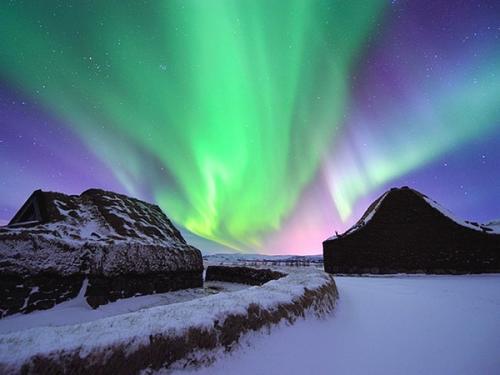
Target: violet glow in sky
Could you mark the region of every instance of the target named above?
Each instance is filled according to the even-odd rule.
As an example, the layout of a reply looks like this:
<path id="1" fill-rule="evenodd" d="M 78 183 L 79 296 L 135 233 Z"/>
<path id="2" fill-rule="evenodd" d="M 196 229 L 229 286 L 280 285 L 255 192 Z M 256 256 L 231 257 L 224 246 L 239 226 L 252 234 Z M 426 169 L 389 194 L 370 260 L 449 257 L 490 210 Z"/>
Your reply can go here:
<path id="1" fill-rule="evenodd" d="M 128 194 L 157 203 L 202 250 L 216 249 L 215 242 L 238 250 L 272 253 L 319 253 L 324 238 L 353 224 L 373 199 L 391 186 L 409 185 L 432 197 L 462 217 L 481 221 L 500 218 L 500 3 L 496 1 L 372 1 L 218 1 L 206 3 L 185 1 L 110 4 L 49 1 L 39 5 L 14 1 L 0 5 L 0 40 L 4 49 L 0 57 L 0 220 L 7 221 L 36 187 L 76 194 L 93 186 Z"/>

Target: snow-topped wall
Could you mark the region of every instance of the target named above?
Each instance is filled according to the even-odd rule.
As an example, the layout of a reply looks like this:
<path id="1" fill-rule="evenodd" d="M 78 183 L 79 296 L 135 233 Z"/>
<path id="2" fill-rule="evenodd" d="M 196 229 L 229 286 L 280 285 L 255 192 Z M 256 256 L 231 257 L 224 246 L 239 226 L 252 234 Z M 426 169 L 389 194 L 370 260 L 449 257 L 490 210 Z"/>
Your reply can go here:
<path id="1" fill-rule="evenodd" d="M 201 286 L 203 266 L 201 252 L 188 244 L 159 207 L 127 196 L 91 188 L 78 196 L 71 196 L 59 193 L 37 191 L 24 205 L 8 227 L 0 227 L 0 315 L 49 308 L 55 304 L 76 296 L 81 288 L 84 280 L 89 280 L 86 292 L 87 301 L 94 307 L 116 299 L 138 294 L 147 294 Z"/>
<path id="2" fill-rule="evenodd" d="M 168 368 L 180 361 L 180 366 L 210 362 L 219 350 L 229 351 L 236 347 L 241 337 L 250 332 L 268 329 L 277 324 L 283 323 L 292 324 L 298 319 L 310 316 L 325 317 L 335 308 L 339 296 L 333 277 L 313 267 L 282 270 L 288 273 L 279 279 L 257 286 L 235 292 L 221 293 L 185 302 L 154 307 L 78 324 L 53 327 L 39 327 L 0 335 L 0 373 L 47 374 L 59 373 L 64 374 L 135 374 Z"/>
<path id="3" fill-rule="evenodd" d="M 498 227 L 460 220 L 450 212 L 428 197 L 408 187 L 391 189 L 371 204 L 367 211 L 355 225 L 343 234 L 332 237 L 323 242 L 325 271 L 332 273 L 434 273 L 442 274 L 500 272 L 500 233 Z"/>

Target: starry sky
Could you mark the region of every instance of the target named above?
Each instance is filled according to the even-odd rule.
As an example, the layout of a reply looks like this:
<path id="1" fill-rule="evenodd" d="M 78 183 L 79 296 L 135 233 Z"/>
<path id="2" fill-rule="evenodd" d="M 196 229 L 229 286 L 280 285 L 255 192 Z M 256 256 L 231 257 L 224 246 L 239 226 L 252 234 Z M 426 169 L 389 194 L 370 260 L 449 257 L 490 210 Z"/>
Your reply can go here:
<path id="1" fill-rule="evenodd" d="M 324 239 L 353 225 L 371 201 L 392 186 L 408 185 L 427 194 L 463 218 L 484 222 L 500 218 L 500 1 L 277 0 L 61 1 L 11 1 L 0 3 L 0 224 L 7 222 L 33 190 L 39 188 L 77 194 L 93 186 L 119 192 L 157 203 L 192 242 L 205 252 L 227 250 L 273 254 L 318 254 Z"/>

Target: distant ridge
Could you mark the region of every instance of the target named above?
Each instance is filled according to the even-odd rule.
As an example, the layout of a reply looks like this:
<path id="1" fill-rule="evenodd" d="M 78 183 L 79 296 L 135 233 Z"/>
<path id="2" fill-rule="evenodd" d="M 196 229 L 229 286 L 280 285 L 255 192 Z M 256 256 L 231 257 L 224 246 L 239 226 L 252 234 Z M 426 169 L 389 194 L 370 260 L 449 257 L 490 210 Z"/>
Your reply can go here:
<path id="1" fill-rule="evenodd" d="M 325 271 L 333 273 L 395 273 L 400 272 L 417 273 L 467 273 L 500 272 L 500 227 L 497 223 L 483 224 L 462 220 L 456 217 L 449 211 L 425 195 L 408 187 L 390 189 L 373 202 L 355 225 L 342 234 L 331 237 L 323 243 Z"/>

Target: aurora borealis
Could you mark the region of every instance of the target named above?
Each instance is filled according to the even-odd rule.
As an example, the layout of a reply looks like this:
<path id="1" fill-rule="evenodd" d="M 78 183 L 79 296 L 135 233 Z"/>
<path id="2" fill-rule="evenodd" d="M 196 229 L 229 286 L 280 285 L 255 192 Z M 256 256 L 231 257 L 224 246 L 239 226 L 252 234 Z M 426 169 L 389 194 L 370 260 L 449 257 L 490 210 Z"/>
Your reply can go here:
<path id="1" fill-rule="evenodd" d="M 11 1 L 0 4 L 0 174 L 0 219 L 7 220 L 35 188 L 78 193 L 90 187 L 101 187 L 158 203 L 171 219 L 186 231 L 236 250 L 275 253 L 318 253 L 323 239 L 353 223 L 373 198 L 392 185 L 411 185 L 438 200 L 462 217 L 480 220 L 500 218 L 500 3 L 493 1 L 432 1 L 187 0 L 181 1 Z"/>

